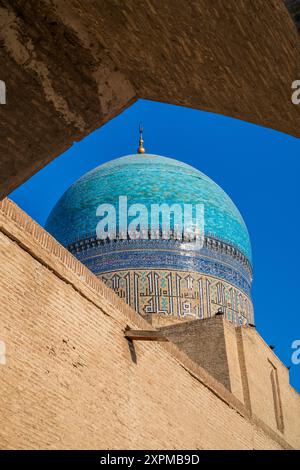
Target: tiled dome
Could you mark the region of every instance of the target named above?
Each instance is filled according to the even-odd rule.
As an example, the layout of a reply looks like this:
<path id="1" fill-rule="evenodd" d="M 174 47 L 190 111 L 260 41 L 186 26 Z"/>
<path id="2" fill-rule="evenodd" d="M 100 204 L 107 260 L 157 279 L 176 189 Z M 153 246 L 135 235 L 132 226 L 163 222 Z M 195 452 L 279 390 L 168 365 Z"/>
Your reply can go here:
<path id="1" fill-rule="evenodd" d="M 127 156 L 108 162 L 87 173 L 69 188 L 53 209 L 46 224 L 46 229 L 65 246 L 98 277 L 116 292 L 119 297 L 150 321 L 176 321 L 209 318 L 221 310 L 228 319 L 236 324 L 253 323 L 253 308 L 251 300 L 251 288 L 252 276 L 250 240 L 246 226 L 238 210 L 226 193 L 208 177 L 191 166 L 172 159 L 143 153 Z M 191 204 L 194 209 L 198 203 L 204 206 L 204 228 L 205 234 L 203 246 L 192 244 L 184 237 L 177 239 L 173 235 L 166 240 L 159 231 L 156 237 L 142 235 L 142 239 L 134 239 L 118 227 L 119 196 L 126 196 L 128 208 L 133 204 L 142 204 L 153 224 L 151 204 L 166 205 L 170 208 L 174 204 L 179 204 L 184 218 L 184 204 Z M 117 230 L 105 241 L 96 237 L 96 229 L 101 217 L 97 216 L 97 208 L 102 204 L 110 204 L 117 215 Z M 194 215 L 184 222 L 183 229 L 194 229 Z M 171 228 L 176 228 L 177 223 L 171 218 Z M 163 219 L 160 223 L 163 229 Z"/>
<path id="2" fill-rule="evenodd" d="M 108 203 L 116 205 L 119 197 L 124 195 L 128 196 L 128 204 L 144 203 L 147 207 L 154 203 L 180 204 L 187 203 L 204 203 L 205 229 L 205 234 L 235 247 L 251 261 L 251 249 L 248 231 L 241 215 L 229 196 L 215 183 L 208 177 L 191 166 L 176 160 L 156 155 L 142 154 L 127 156 L 113 160 L 98 167 L 84 175 L 68 189 L 53 209 L 46 223 L 46 229 L 65 246 L 69 246 L 74 241 L 95 233 L 96 226 L 99 219 L 96 215 L 96 210 L 100 203 Z"/>

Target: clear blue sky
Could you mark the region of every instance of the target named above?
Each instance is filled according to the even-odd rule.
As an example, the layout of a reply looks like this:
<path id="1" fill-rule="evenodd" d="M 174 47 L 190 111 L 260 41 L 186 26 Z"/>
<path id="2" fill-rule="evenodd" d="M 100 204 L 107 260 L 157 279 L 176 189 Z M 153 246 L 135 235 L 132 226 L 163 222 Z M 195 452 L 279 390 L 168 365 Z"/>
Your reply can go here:
<path id="1" fill-rule="evenodd" d="M 123 113 L 64 153 L 9 196 L 43 226 L 56 201 L 71 184 L 89 170 L 102 163 L 120 156 L 135 153 L 138 142 L 138 122 L 143 121 L 146 152 L 172 157 L 190 164 L 202 171 L 219 184 L 231 197 L 241 212 L 248 227 L 252 243 L 254 270 L 253 297 L 256 324 L 258 330 L 267 343 L 275 345 L 275 352 L 284 363 L 291 366 L 290 375 L 292 385 L 300 392 L 300 365 L 291 365 L 292 340 L 300 339 L 300 289 L 299 280 L 300 256 L 299 252 L 300 150 L 300 140 L 279 132 L 219 115 L 147 101 L 139 101 Z"/>

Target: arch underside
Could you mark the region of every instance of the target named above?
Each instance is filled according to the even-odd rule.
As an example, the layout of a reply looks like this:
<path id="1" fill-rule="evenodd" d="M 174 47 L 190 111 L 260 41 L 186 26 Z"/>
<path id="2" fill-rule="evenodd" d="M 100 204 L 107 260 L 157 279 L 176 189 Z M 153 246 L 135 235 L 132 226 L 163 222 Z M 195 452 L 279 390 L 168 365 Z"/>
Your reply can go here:
<path id="1" fill-rule="evenodd" d="M 175 104 L 222 114 L 298 136 L 300 127 L 299 108 L 291 103 L 291 83 L 299 77 L 300 63 L 298 32 L 282 0 L 246 2 L 227 1 L 226 6 L 207 0 L 196 2 L 185 2 L 185 9 L 181 8 L 180 2 L 158 2 L 151 0 L 144 2 L 142 8 L 136 8 L 135 0 L 108 2 L 98 2 L 43 0 L 36 9 L 34 0 L 22 2 L 11 0 L 0 5 L 0 79 L 6 83 L 7 104 L 0 106 L 1 133 L 0 144 L 0 198 L 5 196 L 71 145 L 108 121 L 140 98 Z"/>

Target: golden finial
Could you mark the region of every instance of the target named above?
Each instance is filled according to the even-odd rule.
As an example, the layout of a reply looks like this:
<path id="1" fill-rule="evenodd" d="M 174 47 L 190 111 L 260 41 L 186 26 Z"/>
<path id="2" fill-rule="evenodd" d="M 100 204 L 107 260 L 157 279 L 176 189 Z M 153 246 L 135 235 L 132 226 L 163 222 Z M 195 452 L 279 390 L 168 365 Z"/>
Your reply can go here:
<path id="1" fill-rule="evenodd" d="M 145 148 L 143 146 L 144 142 L 143 137 L 143 127 L 141 123 L 139 126 L 140 139 L 139 140 L 139 146 L 138 150 L 137 150 L 139 154 L 144 154 L 145 152 Z"/>

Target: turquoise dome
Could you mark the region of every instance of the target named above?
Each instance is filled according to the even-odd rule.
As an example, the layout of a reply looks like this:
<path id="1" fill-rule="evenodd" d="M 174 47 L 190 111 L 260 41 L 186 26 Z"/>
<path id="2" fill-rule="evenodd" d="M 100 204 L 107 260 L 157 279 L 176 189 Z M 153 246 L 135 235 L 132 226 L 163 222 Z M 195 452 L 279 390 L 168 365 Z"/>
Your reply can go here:
<path id="1" fill-rule="evenodd" d="M 99 204 L 108 203 L 116 205 L 119 197 L 126 195 L 128 199 L 128 204 L 141 203 L 150 208 L 151 204 L 155 203 L 159 204 L 166 203 L 170 205 L 176 203 L 204 204 L 205 235 L 227 243 L 238 249 L 251 263 L 251 249 L 248 231 L 240 213 L 230 198 L 219 186 L 203 173 L 189 165 L 173 159 L 155 155 L 145 154 L 135 154 L 116 159 L 99 166 L 82 177 L 69 188 L 57 203 L 50 214 L 46 223 L 46 229 L 62 244 L 66 247 L 78 239 L 82 239 L 88 235 L 94 234 L 99 219 L 96 215 L 96 210 Z"/>

